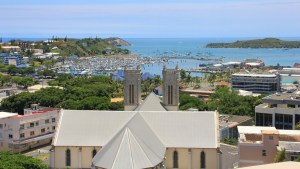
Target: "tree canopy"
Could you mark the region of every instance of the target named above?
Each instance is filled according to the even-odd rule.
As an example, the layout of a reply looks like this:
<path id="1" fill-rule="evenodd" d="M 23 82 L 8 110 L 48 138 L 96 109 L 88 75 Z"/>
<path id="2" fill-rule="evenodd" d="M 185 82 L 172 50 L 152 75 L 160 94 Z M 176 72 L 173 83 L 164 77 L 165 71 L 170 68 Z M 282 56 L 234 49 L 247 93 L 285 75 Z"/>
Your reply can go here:
<path id="1" fill-rule="evenodd" d="M 47 165 L 43 164 L 41 160 L 33 158 L 34 157 L 29 157 L 19 154 L 12 154 L 8 152 L 1 152 L 0 150 L 0 169 L 47 169 L 48 167 Z"/>

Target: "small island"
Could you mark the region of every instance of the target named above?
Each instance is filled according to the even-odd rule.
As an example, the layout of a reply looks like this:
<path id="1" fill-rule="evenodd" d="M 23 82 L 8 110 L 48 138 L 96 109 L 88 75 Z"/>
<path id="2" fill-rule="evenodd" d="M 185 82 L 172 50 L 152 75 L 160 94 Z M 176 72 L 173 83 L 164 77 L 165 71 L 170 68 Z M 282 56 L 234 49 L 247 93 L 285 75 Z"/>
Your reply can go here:
<path id="1" fill-rule="evenodd" d="M 300 41 L 286 41 L 275 38 L 265 38 L 263 39 L 247 40 L 232 42 L 234 43 L 210 43 L 206 45 L 206 48 L 300 48 Z"/>

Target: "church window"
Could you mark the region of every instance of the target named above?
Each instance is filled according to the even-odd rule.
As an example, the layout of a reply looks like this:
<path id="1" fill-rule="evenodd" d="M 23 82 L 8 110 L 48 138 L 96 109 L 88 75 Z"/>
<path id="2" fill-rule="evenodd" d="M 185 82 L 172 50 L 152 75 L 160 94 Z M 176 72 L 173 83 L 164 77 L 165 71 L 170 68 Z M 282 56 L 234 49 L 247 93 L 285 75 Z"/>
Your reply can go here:
<path id="1" fill-rule="evenodd" d="M 201 160 L 200 158 L 201 162 L 201 169 L 205 169 L 206 167 L 206 160 L 205 153 L 206 152 L 202 151 L 200 156 Z"/>
<path id="2" fill-rule="evenodd" d="M 97 154 L 97 150 L 95 148 L 92 152 L 92 158 Z"/>
<path id="3" fill-rule="evenodd" d="M 71 153 L 70 149 L 67 149 L 65 153 L 66 159 L 66 166 L 71 166 Z"/>
<path id="4" fill-rule="evenodd" d="M 178 168 L 178 152 L 175 150 L 173 154 L 173 168 Z"/>

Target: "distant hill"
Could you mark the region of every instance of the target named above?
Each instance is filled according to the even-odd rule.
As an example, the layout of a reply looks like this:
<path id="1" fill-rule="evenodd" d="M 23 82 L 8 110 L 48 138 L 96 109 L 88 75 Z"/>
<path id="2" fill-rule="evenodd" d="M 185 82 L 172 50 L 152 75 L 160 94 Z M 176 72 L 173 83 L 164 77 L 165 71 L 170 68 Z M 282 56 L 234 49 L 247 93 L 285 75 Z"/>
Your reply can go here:
<path id="1" fill-rule="evenodd" d="M 122 49 L 115 46 L 109 43 L 104 39 L 98 38 L 86 38 L 84 39 L 68 39 L 67 41 L 61 40 L 55 42 L 50 46 L 55 46 L 59 49 L 58 50 L 57 52 L 61 54 L 63 56 L 69 56 L 76 55 L 80 57 L 98 55 L 122 54 L 127 54 L 130 52 L 126 49 Z"/>
<path id="2" fill-rule="evenodd" d="M 114 37 L 115 38 L 109 38 L 105 39 L 105 41 L 112 45 L 117 46 L 131 46 L 131 44 L 123 39 Z"/>
<path id="3" fill-rule="evenodd" d="M 300 48 L 300 41 L 284 41 L 279 39 L 273 38 L 266 38 L 264 39 L 248 40 L 242 41 L 238 41 L 231 43 L 210 43 L 206 45 L 206 48 Z"/>

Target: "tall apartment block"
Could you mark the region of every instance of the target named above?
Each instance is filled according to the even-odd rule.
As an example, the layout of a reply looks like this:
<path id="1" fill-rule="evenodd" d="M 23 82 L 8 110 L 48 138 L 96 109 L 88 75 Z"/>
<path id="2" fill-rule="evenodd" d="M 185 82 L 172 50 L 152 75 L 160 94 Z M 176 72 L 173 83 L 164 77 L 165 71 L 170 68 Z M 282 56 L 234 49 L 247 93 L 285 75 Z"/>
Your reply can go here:
<path id="1" fill-rule="evenodd" d="M 263 103 L 257 106 L 256 105 L 255 112 L 256 126 L 273 126 L 277 128 L 275 129 L 295 129 L 295 125 L 299 122 L 300 122 L 300 95 L 298 94 L 285 93 L 281 93 L 279 94 L 274 94 L 263 98 L 262 101 Z"/>
<path id="2" fill-rule="evenodd" d="M 264 93 L 268 94 L 278 92 L 280 92 L 281 86 L 281 82 L 280 84 L 281 79 L 279 74 L 254 74 L 248 73 L 250 74 L 244 73 L 236 73 L 231 76 L 231 80 L 232 88 L 238 90 L 242 90 L 251 91 L 255 93 Z"/>
<path id="3" fill-rule="evenodd" d="M 53 135 L 55 131 L 56 127 L 56 123 L 58 120 L 59 109 L 48 108 L 44 107 L 40 107 L 36 104 L 34 104 L 28 109 L 24 109 L 24 115 L 19 115 L 15 113 L 0 112 L 0 151 L 4 150 L 5 151 L 10 151 L 14 153 L 19 153 L 27 150 L 33 148 L 43 145 L 51 143 Z"/>

